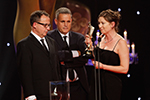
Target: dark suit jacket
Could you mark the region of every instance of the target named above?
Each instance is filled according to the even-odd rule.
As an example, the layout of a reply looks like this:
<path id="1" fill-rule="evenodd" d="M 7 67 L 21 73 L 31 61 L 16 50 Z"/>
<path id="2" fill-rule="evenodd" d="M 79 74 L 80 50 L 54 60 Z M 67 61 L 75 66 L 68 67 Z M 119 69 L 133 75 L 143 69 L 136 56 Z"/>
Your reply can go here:
<path id="1" fill-rule="evenodd" d="M 73 58 L 73 62 L 69 64 L 71 65 L 70 66 L 74 68 L 77 73 L 77 74 L 79 78 L 80 83 L 81 81 L 82 87 L 87 91 L 85 92 L 89 92 L 89 88 L 87 78 L 86 70 L 84 66 L 87 61 L 87 59 L 85 59 L 81 56 L 79 57 Z M 73 32 L 70 31 L 69 34 L 69 46 L 71 50 L 77 50 L 81 51 L 81 55 L 83 55 L 84 52 L 86 47 L 84 40 L 85 40 L 83 35 L 79 33 Z M 51 37 L 56 41 L 58 50 L 59 58 L 61 61 L 65 61 L 63 48 L 64 44 L 63 40 L 60 34 L 56 28 L 55 30 L 49 31 L 47 35 Z M 66 74 L 66 73 L 63 74 L 65 78 Z"/>
<path id="2" fill-rule="evenodd" d="M 17 61 L 19 69 L 20 76 L 24 92 L 24 97 L 27 97 L 31 95 L 37 95 L 35 96 L 39 99 L 37 100 L 49 100 L 49 81 L 55 81 L 60 80 L 60 68 L 58 59 L 57 52 L 55 44 L 55 41 L 49 37 L 45 37 L 49 47 L 49 54 L 45 51 L 39 41 L 31 34 L 29 36 L 19 42 L 17 46 Z"/>

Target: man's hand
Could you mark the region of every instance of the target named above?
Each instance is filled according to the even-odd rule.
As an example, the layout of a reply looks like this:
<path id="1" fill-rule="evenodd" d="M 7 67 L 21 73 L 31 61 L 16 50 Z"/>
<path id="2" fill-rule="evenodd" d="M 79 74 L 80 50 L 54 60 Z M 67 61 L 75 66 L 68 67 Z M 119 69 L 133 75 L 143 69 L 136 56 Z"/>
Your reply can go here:
<path id="1" fill-rule="evenodd" d="M 62 64 L 60 65 L 64 65 L 65 64 L 64 61 L 59 62 Z"/>
<path id="2" fill-rule="evenodd" d="M 34 95 L 32 95 L 26 98 L 24 99 L 27 100 L 37 100 L 36 96 Z"/>
<path id="3" fill-rule="evenodd" d="M 81 53 L 78 49 L 77 51 L 80 57 Z"/>

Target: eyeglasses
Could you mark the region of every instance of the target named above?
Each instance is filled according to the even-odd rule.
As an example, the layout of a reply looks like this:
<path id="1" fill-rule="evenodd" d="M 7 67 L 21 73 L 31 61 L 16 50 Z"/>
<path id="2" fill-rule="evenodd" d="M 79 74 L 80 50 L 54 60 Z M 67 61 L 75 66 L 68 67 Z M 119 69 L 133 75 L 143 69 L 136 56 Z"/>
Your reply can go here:
<path id="1" fill-rule="evenodd" d="M 37 23 L 44 26 L 46 28 L 50 28 L 51 26 L 51 24 L 46 24 L 38 22 L 35 23 Z"/>

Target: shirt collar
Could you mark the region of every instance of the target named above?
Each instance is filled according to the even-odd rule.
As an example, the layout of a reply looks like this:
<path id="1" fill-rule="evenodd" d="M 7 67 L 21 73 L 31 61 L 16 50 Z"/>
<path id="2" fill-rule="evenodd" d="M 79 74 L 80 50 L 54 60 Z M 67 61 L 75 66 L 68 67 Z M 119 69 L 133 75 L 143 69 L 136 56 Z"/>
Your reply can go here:
<path id="1" fill-rule="evenodd" d="M 69 39 L 69 31 L 66 35 L 62 34 L 58 29 L 58 31 L 63 39 L 63 36 L 67 36 Z"/>
<path id="2" fill-rule="evenodd" d="M 32 31 L 31 30 L 31 34 L 33 34 L 39 42 L 41 39 L 45 39 L 45 37 L 42 38 L 40 37 Z"/>

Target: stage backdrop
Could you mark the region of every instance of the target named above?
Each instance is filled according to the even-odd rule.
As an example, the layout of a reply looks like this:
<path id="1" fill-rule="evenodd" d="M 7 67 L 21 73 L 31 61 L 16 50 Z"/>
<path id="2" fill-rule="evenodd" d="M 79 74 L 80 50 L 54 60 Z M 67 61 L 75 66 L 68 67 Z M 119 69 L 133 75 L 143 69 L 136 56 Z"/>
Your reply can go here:
<path id="1" fill-rule="evenodd" d="M 101 11 L 109 8 L 113 10 L 118 10 L 118 8 L 121 8 L 121 13 L 122 17 L 120 25 L 120 30 L 119 34 L 123 35 L 124 28 L 128 31 L 128 37 L 130 41 L 135 43 L 135 52 L 137 52 L 139 57 L 139 63 L 134 66 L 130 66 L 129 73 L 131 74 L 131 78 L 125 78 L 126 87 L 124 93 L 124 100 L 138 100 L 138 97 L 140 97 L 144 100 L 150 100 L 150 78 L 149 80 L 150 74 L 150 68 L 149 64 L 150 56 L 150 50 L 149 41 L 150 37 L 149 32 L 150 15 L 149 13 L 150 9 L 150 5 L 148 1 L 144 0 L 127 0 L 123 1 L 119 0 L 74 0 L 79 2 L 85 7 L 87 12 L 89 15 L 88 20 L 91 19 L 91 23 L 95 28 L 96 31 L 98 29 L 97 24 L 97 16 Z M 0 20 L 0 100 L 20 100 L 21 96 L 21 90 L 17 71 L 16 64 L 16 53 L 15 44 L 21 39 L 25 37 L 29 34 L 30 30 L 29 21 L 29 14 L 33 11 L 39 9 L 44 9 L 51 14 L 53 20 L 53 11 L 60 6 L 68 4 L 65 2 L 72 2 L 73 0 L 17 0 L 0 0 L 0 13 L 1 11 Z M 89 78 L 93 80 L 93 78 L 91 74 L 91 70 L 88 71 Z M 140 15 L 135 14 L 137 11 L 141 11 Z M 74 15 L 80 16 L 80 14 L 76 13 Z M 75 27 L 76 31 L 79 27 Z M 52 6 L 49 5 L 53 2 Z M 56 3 L 59 6 L 55 6 Z M 86 22 L 86 19 L 83 20 Z M 19 22 L 24 21 L 26 22 Z"/>
<path id="2" fill-rule="evenodd" d="M 0 100 L 20 100 L 21 94 L 20 84 L 17 71 L 16 64 L 16 57 L 15 52 L 16 54 L 13 38 L 13 28 L 15 20 L 17 7 L 17 1 L 15 0 L 0 0 L 0 13 L 1 11 L 0 18 Z"/>

